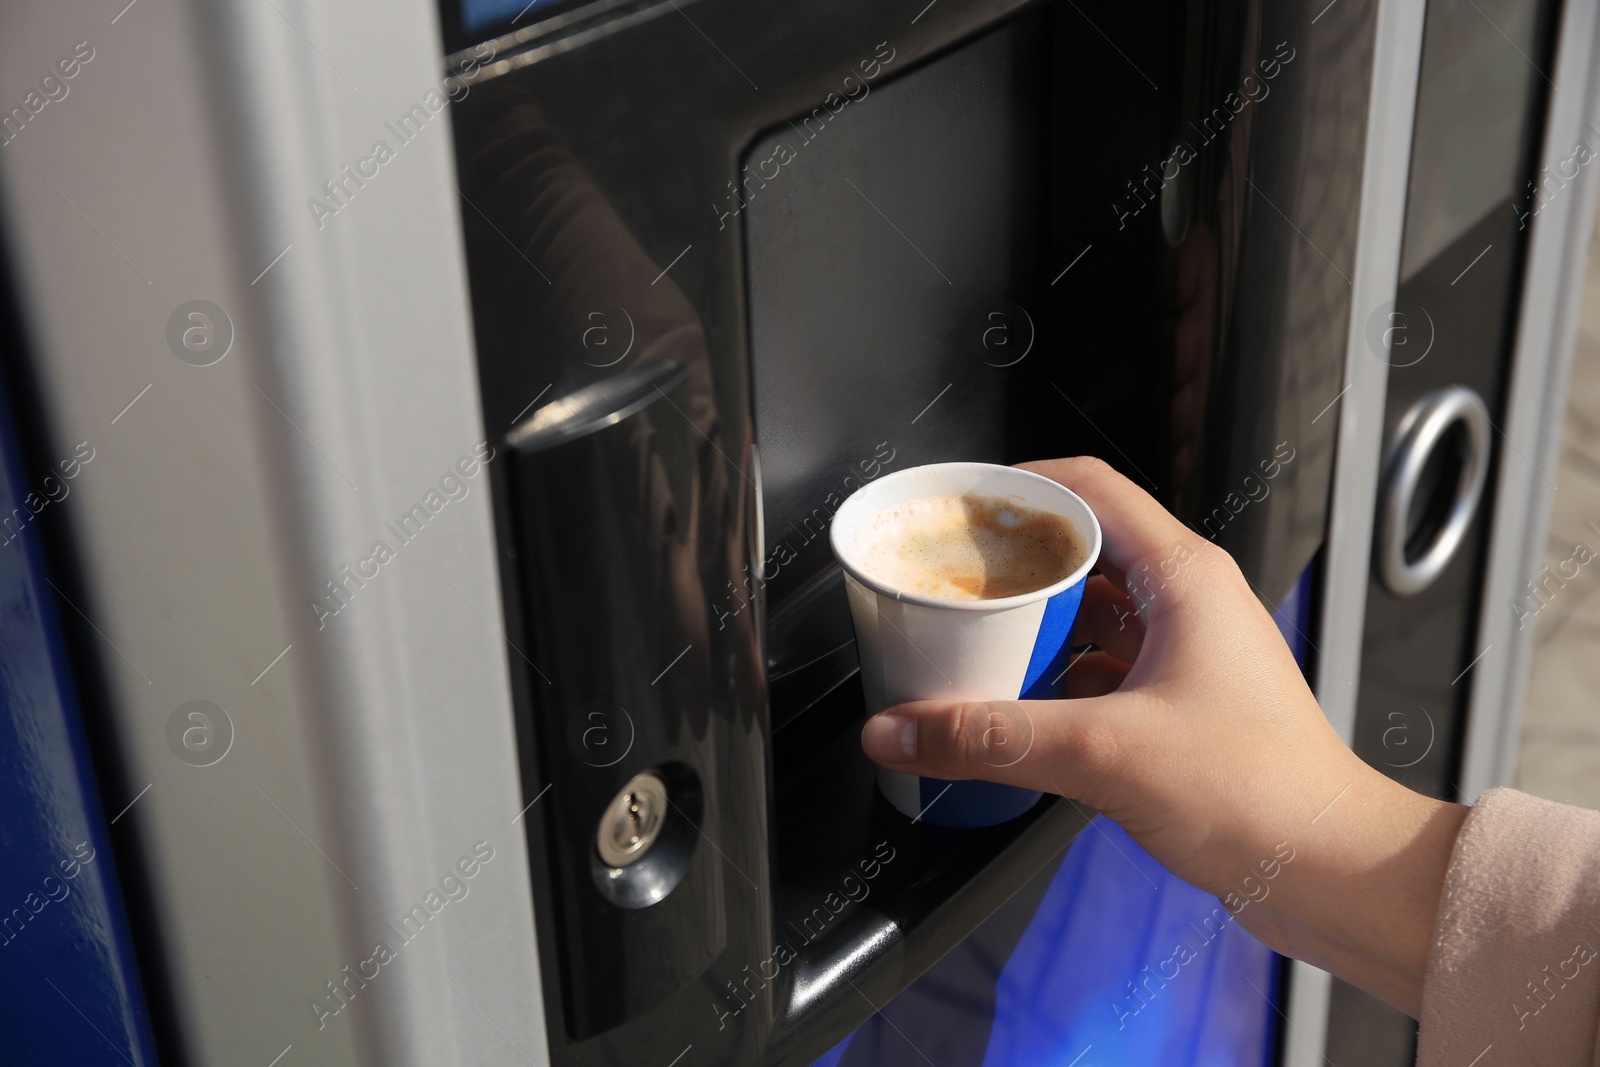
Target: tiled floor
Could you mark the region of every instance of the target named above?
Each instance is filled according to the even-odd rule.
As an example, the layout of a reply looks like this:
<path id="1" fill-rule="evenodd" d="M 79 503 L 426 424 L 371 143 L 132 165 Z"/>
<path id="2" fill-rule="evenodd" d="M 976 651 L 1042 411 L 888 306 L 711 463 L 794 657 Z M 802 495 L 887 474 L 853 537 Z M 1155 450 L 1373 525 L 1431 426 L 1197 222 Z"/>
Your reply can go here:
<path id="1" fill-rule="evenodd" d="M 1546 558 L 1551 567 L 1571 557 L 1579 544 L 1596 555 L 1538 613 L 1531 678 L 1525 706 L 1517 787 L 1543 797 L 1600 810 L 1600 223 L 1599 219 L 1592 238 L 1581 325 L 1575 353 L 1554 508 Z"/>

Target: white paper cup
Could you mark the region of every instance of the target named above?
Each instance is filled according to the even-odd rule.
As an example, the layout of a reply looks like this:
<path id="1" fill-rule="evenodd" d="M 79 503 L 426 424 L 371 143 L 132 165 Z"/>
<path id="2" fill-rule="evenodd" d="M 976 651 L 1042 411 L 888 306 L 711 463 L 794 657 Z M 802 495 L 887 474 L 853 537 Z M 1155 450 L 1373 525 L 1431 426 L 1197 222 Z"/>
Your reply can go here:
<path id="1" fill-rule="evenodd" d="M 953 462 L 910 468 L 878 478 L 852 495 L 838 510 L 831 525 L 830 543 L 845 572 L 867 707 L 874 714 L 906 701 L 925 699 L 982 701 L 1059 698 L 1070 647 L 1069 638 L 1087 579 L 1103 545 L 1099 524 L 1088 505 L 1069 489 L 1041 475 L 997 464 Z M 1060 581 L 1030 593 L 990 600 L 949 600 L 902 592 L 866 575 L 859 567 L 862 532 L 875 515 L 913 500 L 970 494 L 1003 499 L 1069 520 L 1083 539 L 1088 553 L 1080 567 Z M 895 808 L 910 817 L 941 826 L 968 827 L 995 825 L 1024 813 L 1039 800 L 1039 792 L 977 780 L 950 782 L 891 771 L 878 767 L 879 788 Z M 996 722 L 986 738 L 986 759 L 997 768 L 1022 760 L 1032 742 L 1031 723 Z"/>

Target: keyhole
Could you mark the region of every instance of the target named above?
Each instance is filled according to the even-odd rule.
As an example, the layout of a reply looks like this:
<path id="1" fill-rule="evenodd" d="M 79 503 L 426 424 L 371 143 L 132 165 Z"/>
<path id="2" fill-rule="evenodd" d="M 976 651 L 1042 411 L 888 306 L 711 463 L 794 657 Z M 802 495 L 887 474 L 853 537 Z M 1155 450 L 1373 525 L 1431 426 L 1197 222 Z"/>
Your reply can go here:
<path id="1" fill-rule="evenodd" d="M 612 797 L 601 818 L 596 843 L 600 857 L 612 868 L 622 867 L 641 859 L 651 848 L 662 831 L 670 803 L 662 779 L 651 771 L 636 776 Z"/>
<path id="2" fill-rule="evenodd" d="M 642 838 L 642 827 L 641 810 L 636 793 L 630 793 L 628 797 L 628 807 L 627 812 L 631 828 L 631 833 L 628 843 L 630 847 L 637 844 Z"/>

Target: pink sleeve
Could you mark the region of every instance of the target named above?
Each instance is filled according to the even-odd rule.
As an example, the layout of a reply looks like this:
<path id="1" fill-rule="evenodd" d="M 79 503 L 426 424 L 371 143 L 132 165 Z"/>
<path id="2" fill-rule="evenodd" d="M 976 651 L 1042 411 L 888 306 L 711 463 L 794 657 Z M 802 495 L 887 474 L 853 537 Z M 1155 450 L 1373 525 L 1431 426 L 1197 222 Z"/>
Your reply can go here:
<path id="1" fill-rule="evenodd" d="M 1498 788 L 1485 793 L 1470 812 L 1456 842 L 1435 924 L 1423 995 L 1418 1067 L 1506 1067 L 1510 1065 L 1600 1065 L 1600 863 L 1600 814 Z"/>

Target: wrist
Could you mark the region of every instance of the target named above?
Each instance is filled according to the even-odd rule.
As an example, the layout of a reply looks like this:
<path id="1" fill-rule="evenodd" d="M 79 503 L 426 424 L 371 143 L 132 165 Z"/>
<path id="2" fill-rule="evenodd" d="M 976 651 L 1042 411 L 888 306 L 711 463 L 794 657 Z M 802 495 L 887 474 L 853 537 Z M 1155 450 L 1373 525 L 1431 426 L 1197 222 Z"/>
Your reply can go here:
<path id="1" fill-rule="evenodd" d="M 1277 950 L 1320 966 L 1413 1016 L 1419 1012 L 1434 923 L 1455 840 L 1468 808 L 1422 796 L 1353 759 L 1352 773 L 1334 800 L 1311 813 L 1297 842 L 1287 837 L 1295 852 L 1266 896 L 1240 913 L 1241 924 Z"/>

